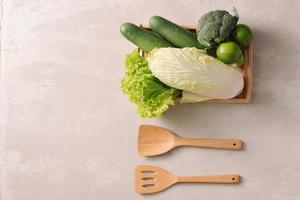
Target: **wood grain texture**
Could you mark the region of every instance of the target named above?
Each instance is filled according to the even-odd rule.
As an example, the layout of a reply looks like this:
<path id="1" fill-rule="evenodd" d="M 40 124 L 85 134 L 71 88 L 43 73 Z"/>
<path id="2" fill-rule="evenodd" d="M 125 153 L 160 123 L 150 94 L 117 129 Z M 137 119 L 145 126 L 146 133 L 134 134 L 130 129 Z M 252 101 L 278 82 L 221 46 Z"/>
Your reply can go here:
<path id="1" fill-rule="evenodd" d="M 240 176 L 235 174 L 231 174 L 233 175 L 218 175 L 200 176 L 182 176 L 178 177 L 178 182 L 182 182 L 185 183 L 189 182 L 190 183 L 194 182 L 199 183 L 239 183 L 240 181 Z"/>
<path id="2" fill-rule="evenodd" d="M 164 169 L 156 166 L 146 165 L 141 165 L 136 167 L 135 172 L 135 188 L 136 192 L 143 194 L 149 194 L 159 192 L 164 190 L 176 183 L 216 183 L 235 184 L 240 182 L 240 176 L 236 174 L 220 175 L 198 176 L 176 176 Z"/>
<path id="3" fill-rule="evenodd" d="M 194 102 L 197 103 L 224 103 L 241 104 L 250 103 L 251 101 L 252 94 L 253 80 L 252 82 L 253 76 L 253 43 L 250 44 L 250 45 L 243 50 L 245 58 L 245 62 L 243 66 L 240 67 L 241 70 L 244 78 L 244 87 L 240 94 L 237 96 L 233 98 L 229 99 L 215 99 L 199 102 Z M 196 26 L 188 25 L 183 25 L 183 27 L 195 33 L 196 32 L 195 27 Z M 142 24 L 139 26 L 148 30 L 152 30 L 151 29 L 149 25 L 142 25 Z M 140 49 L 139 50 L 140 54 L 145 57 L 147 56 L 147 53 Z M 175 102 L 180 103 L 181 98 L 178 98 Z"/>
<path id="4" fill-rule="evenodd" d="M 160 155 L 180 146 L 190 146 L 208 148 L 213 148 L 233 150 L 240 150 L 242 147 L 242 141 L 237 139 L 222 139 L 200 138 L 196 139 L 192 138 L 186 138 L 178 136 L 174 133 L 167 129 L 158 126 L 146 125 L 141 125 L 139 129 L 138 142 L 138 153 L 143 156 L 153 156 Z"/>
<path id="5" fill-rule="evenodd" d="M 197 147 L 216 148 L 223 149 L 240 150 L 242 147 L 242 141 L 237 139 L 207 139 L 201 138 L 203 139 L 186 138 L 178 137 L 176 141 L 176 145 L 179 146 L 192 146 Z"/>

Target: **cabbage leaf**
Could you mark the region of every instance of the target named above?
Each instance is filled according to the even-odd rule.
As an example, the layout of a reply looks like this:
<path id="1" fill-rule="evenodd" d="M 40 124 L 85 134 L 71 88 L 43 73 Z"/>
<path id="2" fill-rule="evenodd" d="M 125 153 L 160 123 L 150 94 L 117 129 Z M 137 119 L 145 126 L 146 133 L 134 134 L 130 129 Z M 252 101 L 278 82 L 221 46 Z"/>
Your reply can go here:
<path id="1" fill-rule="evenodd" d="M 181 49 L 177 48 L 160 48 L 152 51 L 148 59 L 149 66 L 154 76 L 167 85 L 174 88 L 189 92 L 212 99 L 229 99 L 238 95 L 242 90 L 244 86 L 244 80 L 241 72 L 219 61 L 213 57 L 206 54 L 201 50 L 194 48 L 185 48 Z"/>
<path id="2" fill-rule="evenodd" d="M 213 99 L 213 98 L 208 97 L 199 95 L 191 92 L 186 91 L 182 91 L 182 97 L 180 99 L 180 103 L 194 103 L 201 102 Z"/>

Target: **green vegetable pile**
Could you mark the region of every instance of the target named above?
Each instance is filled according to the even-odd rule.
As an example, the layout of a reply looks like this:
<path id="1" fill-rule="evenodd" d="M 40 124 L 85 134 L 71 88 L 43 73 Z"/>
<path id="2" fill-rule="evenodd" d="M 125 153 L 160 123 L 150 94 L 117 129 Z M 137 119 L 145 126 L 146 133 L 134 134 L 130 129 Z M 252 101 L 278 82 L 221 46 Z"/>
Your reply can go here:
<path id="1" fill-rule="evenodd" d="M 139 55 L 137 51 L 135 51 L 128 55 L 125 62 L 127 69 L 124 79 L 121 82 L 121 86 L 124 93 L 128 95 L 130 101 L 136 104 L 138 112 L 142 117 L 158 117 L 162 115 L 171 105 L 175 105 L 175 97 L 179 95 L 179 90 L 170 87 L 162 83 L 156 78 L 152 74 L 148 66 L 148 63 L 145 58 Z"/>
<path id="2" fill-rule="evenodd" d="M 159 16 L 154 16 L 150 18 L 149 23 L 150 27 L 146 29 L 131 23 L 123 23 L 120 29 L 122 35 L 127 39 L 147 54 L 140 56 L 137 49 L 127 56 L 125 61 L 126 69 L 125 76 L 121 82 L 122 89 L 132 103 L 136 104 L 138 113 L 143 117 L 160 117 L 170 106 L 175 105 L 175 99 L 180 98 L 180 103 L 198 102 L 213 99 L 230 99 L 235 97 L 240 94 L 244 86 L 244 79 L 242 73 L 235 68 L 242 66 L 244 62 L 244 49 L 252 42 L 253 36 L 249 27 L 243 24 L 237 24 L 239 16 L 234 7 L 234 16 L 224 10 L 217 10 L 211 11 L 203 15 L 199 20 L 196 30 L 191 28 L 187 29 Z"/>

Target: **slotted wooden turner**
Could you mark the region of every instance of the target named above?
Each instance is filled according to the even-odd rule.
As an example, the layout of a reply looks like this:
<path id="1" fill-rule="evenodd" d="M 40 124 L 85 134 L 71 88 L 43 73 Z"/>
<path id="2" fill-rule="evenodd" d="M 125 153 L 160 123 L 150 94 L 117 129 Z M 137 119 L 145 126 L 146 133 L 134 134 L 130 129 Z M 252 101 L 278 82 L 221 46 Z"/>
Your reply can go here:
<path id="1" fill-rule="evenodd" d="M 199 176 L 176 176 L 167 171 L 166 170 L 156 166 L 145 165 L 141 165 L 136 167 L 135 172 L 135 188 L 136 192 L 143 194 L 147 194 L 159 192 L 168 188 L 176 183 L 218 183 L 231 184 L 235 184 L 240 182 L 240 176 L 235 174 L 229 175 L 221 175 Z"/>
<path id="2" fill-rule="evenodd" d="M 223 149 L 238 150 L 242 148 L 242 141 L 237 139 L 211 139 L 203 138 L 199 139 L 189 138 L 185 138 L 178 136 L 167 129 L 161 127 L 149 125 L 141 125 L 139 129 L 138 144 L 138 151 L 140 155 L 145 156 L 153 156 L 162 154 L 167 152 L 176 147 L 183 146 L 193 146 L 197 147 L 216 148 Z"/>

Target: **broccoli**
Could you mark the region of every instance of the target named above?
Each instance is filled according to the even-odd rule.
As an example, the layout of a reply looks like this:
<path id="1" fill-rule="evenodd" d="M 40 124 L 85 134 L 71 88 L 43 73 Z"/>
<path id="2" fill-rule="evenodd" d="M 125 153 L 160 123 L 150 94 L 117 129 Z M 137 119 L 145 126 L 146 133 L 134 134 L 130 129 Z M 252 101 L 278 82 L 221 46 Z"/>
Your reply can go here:
<path id="1" fill-rule="evenodd" d="M 199 43 L 209 49 L 216 47 L 219 43 L 223 42 L 229 35 L 236 25 L 239 18 L 237 10 L 234 7 L 233 11 L 235 16 L 230 15 L 227 11 L 223 10 L 219 10 L 211 11 L 202 16 L 198 22 L 197 29 L 197 38 Z"/>

